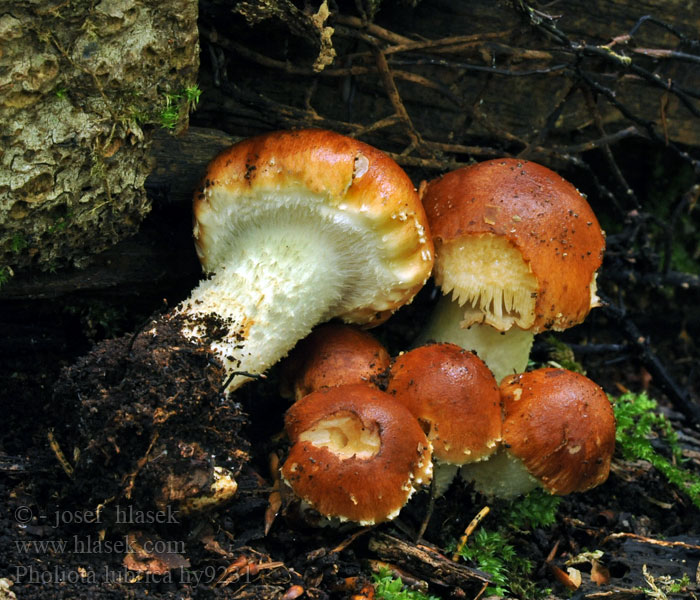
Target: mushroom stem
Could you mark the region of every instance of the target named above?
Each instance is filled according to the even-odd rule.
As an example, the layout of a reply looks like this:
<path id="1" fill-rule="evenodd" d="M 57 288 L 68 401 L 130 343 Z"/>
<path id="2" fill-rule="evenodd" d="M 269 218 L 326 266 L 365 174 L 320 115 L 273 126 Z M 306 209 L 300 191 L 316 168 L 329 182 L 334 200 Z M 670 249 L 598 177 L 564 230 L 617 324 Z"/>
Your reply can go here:
<path id="1" fill-rule="evenodd" d="M 458 465 L 449 463 L 434 459 L 433 464 L 433 484 L 431 487 L 431 494 L 433 494 L 437 497 L 442 497 L 451 485 L 456 476 L 459 469 Z"/>
<path id="2" fill-rule="evenodd" d="M 433 341 L 453 343 L 467 350 L 475 352 L 487 365 L 499 383 L 503 377 L 526 371 L 534 336 L 531 331 L 524 330 L 514 325 L 502 332 L 487 324 L 476 323 L 468 327 L 463 327 L 464 308 L 455 300 L 444 294 L 440 299 L 427 324 L 416 341 L 417 346 Z"/>
<path id="3" fill-rule="evenodd" d="M 223 363 L 227 376 L 238 371 L 259 375 L 289 352 L 297 341 L 309 334 L 314 325 L 329 318 L 347 286 L 348 266 L 339 267 L 338 253 L 343 251 L 337 235 L 309 235 L 308 227 L 287 223 L 263 229 L 253 228 L 240 236 L 237 250 L 232 254 L 235 258 L 219 268 L 215 275 L 202 281 L 187 300 L 177 310 L 187 321 L 185 335 L 197 339 L 211 339 L 210 323 L 223 328 L 223 334 L 211 344 L 211 348 Z M 227 390 L 233 391 L 248 379 L 243 375 L 235 375 Z"/>
<path id="4" fill-rule="evenodd" d="M 510 455 L 501 449 L 486 460 L 461 466 L 460 475 L 465 481 L 472 482 L 476 491 L 489 496 L 495 496 L 506 499 L 511 499 L 528 493 L 539 486 L 537 480 L 529 473 L 521 460 Z"/>
<path id="5" fill-rule="evenodd" d="M 346 322 L 376 326 L 416 295 L 427 278 L 433 263 L 433 246 L 426 228 L 426 218 L 415 189 L 405 172 L 383 153 L 359 141 L 323 130 L 273 132 L 243 141 L 221 152 L 209 165 L 193 201 L 195 245 L 205 272 L 210 275 L 175 312 L 184 322 L 182 334 L 211 349 L 223 363 L 229 393 L 251 376 L 256 376 L 283 357 L 298 340 L 306 336 L 317 323 L 337 317 Z"/>

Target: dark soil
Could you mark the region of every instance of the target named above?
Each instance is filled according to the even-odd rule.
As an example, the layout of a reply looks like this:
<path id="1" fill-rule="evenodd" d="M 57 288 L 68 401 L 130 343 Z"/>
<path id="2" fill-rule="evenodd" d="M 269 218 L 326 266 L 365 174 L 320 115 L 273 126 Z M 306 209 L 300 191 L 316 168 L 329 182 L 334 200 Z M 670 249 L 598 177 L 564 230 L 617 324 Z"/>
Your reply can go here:
<path id="1" fill-rule="evenodd" d="M 277 598 L 303 590 L 311 598 L 346 597 L 360 593 L 372 569 L 386 563 L 407 581 L 442 597 L 473 598 L 480 592 L 484 575 L 464 565 L 436 567 L 432 560 L 451 562 L 446 548 L 459 538 L 479 510 L 488 504 L 492 511 L 481 526 L 489 530 L 508 527 L 508 503 L 490 502 L 459 481 L 438 502 L 423 540 L 417 545 L 414 538 L 427 510 L 427 493 L 417 494 L 396 521 L 365 531 L 349 525 L 318 528 L 313 515 L 303 513 L 284 492 L 280 512 L 274 520 L 267 507 L 275 479 L 267 464 L 271 453 L 283 454 L 282 417 L 286 404 L 278 395 L 276 371 L 263 381 L 249 383 L 230 400 L 221 391 L 221 370 L 209 353 L 181 337 L 177 318 L 159 316 L 147 322 L 136 332 L 103 341 L 60 373 L 50 401 L 33 422 L 23 422 L 11 413 L 7 423 L 21 423 L 15 433 L 30 441 L 21 452 L 12 431 L 3 431 L 3 446 L 15 451 L 3 455 L 0 569 L 13 581 L 17 598 Z M 575 597 L 641 598 L 649 587 L 642 570 L 680 580 L 685 574 L 694 583 L 700 555 L 700 512 L 645 462 L 631 464 L 617 458 L 610 479 L 597 489 L 563 499 L 555 526 L 511 533 L 518 554 L 531 560 L 535 567 L 521 587 L 531 590 L 552 588 L 556 598 L 571 595 L 557 579 L 557 567 L 566 572 L 566 559 L 588 551 L 603 551 L 599 561 L 610 577 L 602 587 L 590 580 L 591 561 L 576 566 L 584 575 Z M 413 336 L 417 315 L 433 301 L 428 289 L 413 304 L 376 332 L 394 354 Z M 186 511 L 187 499 L 209 494 L 215 466 L 227 468 L 239 485 L 233 501 L 199 512 Z M 693 432 L 686 429 L 685 448 L 697 460 L 700 443 Z M 693 583 L 682 592 L 689 598 L 698 587 Z"/>

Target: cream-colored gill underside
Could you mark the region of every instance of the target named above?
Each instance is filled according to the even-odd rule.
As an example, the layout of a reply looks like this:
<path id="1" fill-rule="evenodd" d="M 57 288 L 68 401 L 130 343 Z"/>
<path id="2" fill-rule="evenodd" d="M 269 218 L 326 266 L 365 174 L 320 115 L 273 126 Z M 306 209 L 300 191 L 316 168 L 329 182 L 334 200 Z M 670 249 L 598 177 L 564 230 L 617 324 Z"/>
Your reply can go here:
<path id="1" fill-rule="evenodd" d="M 381 442 L 377 428 L 366 428 L 357 415 L 350 413 L 338 413 L 320 421 L 310 429 L 302 433 L 299 437 L 299 441 L 306 441 L 317 447 L 322 447 L 327 449 L 343 460 L 349 458 L 370 459 L 377 455 L 381 446 Z"/>
<path id="2" fill-rule="evenodd" d="M 458 241 L 442 243 L 438 249 L 435 270 L 435 280 L 445 294 L 452 293 L 452 297 L 464 308 L 462 327 L 468 327 L 475 323 L 486 323 L 502 332 L 514 325 L 527 330 L 534 324 L 537 282 L 528 265 L 522 258 L 519 251 L 502 237 L 490 234 L 470 235 Z"/>
<path id="3" fill-rule="evenodd" d="M 374 215 L 370 206 L 354 208 L 332 201 L 324 195 L 299 188 L 288 190 L 257 190 L 248 197 L 240 197 L 232 201 L 224 189 L 215 190 L 207 199 L 208 208 L 198 209 L 194 233 L 198 252 L 206 272 L 216 273 L 220 266 L 229 264 L 239 248 L 250 248 L 250 242 L 244 239 L 248 231 L 254 232 L 274 228 L 294 228 L 309 237 L 324 237 L 323 246 L 336 251 L 348 270 L 352 269 L 358 274 L 353 286 L 348 286 L 349 295 L 344 298 L 348 304 L 356 304 L 361 301 L 353 298 L 374 298 L 381 304 L 381 293 L 387 294 L 387 307 L 391 308 L 397 299 L 403 299 L 404 288 L 410 288 L 423 281 L 426 276 L 416 277 L 425 270 L 423 262 L 433 260 L 429 255 L 423 260 L 417 261 L 415 256 L 425 234 L 420 224 L 405 224 L 401 227 L 394 227 L 395 222 L 407 221 L 400 214 L 388 224 L 381 221 L 384 217 Z"/>

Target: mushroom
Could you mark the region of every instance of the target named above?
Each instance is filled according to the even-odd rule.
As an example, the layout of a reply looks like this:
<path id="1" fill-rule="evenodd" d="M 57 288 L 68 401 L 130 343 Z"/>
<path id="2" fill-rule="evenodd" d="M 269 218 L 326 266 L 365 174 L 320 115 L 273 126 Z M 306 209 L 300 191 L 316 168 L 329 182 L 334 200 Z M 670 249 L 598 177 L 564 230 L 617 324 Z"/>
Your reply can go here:
<path id="1" fill-rule="evenodd" d="M 435 281 L 444 294 L 418 342 L 430 340 L 451 342 L 476 351 L 492 370 L 497 379 L 525 370 L 534 334 L 549 329 L 562 330 L 582 322 L 592 307 L 600 305 L 596 290 L 596 272 L 601 264 L 605 244 L 604 235 L 592 210 L 584 197 L 574 186 L 552 171 L 536 163 L 512 159 L 495 159 L 453 171 L 427 184 L 422 198 L 435 244 Z"/>
<path id="2" fill-rule="evenodd" d="M 292 445 L 281 470 L 282 478 L 298 496 L 324 517 L 370 525 L 394 519 L 416 489 L 429 482 L 432 474 L 431 446 L 417 421 L 403 405 L 386 393 L 364 384 L 350 384 L 322 389 L 306 396 L 291 406 L 286 415 L 285 427 Z"/>
<path id="3" fill-rule="evenodd" d="M 282 364 L 282 395 L 297 400 L 308 394 L 321 388 L 352 383 L 364 383 L 373 386 L 373 380 L 387 369 L 391 361 L 389 354 L 382 344 L 369 333 L 354 326 L 333 322 L 320 325 L 296 345 Z"/>
<path id="4" fill-rule="evenodd" d="M 421 424 L 432 445 L 435 471 L 434 482 L 436 496 L 442 494 L 451 482 L 459 466 L 473 462 L 485 460 L 495 452 L 501 439 L 501 409 L 498 385 L 489 369 L 480 358 L 454 344 L 440 343 L 418 347 L 397 357 L 388 373 L 387 392 L 405 405 Z"/>
<path id="5" fill-rule="evenodd" d="M 540 486 L 552 494 L 561 495 L 588 490 L 603 483 L 608 476 L 615 443 L 615 421 L 612 407 L 605 392 L 595 383 L 585 376 L 565 369 L 545 368 L 505 378 L 500 386 L 503 409 L 503 429 L 501 449 L 489 461 L 467 465 L 461 469 L 461 475 L 467 480 L 473 481 L 477 490 L 488 495 L 511 498 Z"/>
<path id="6" fill-rule="evenodd" d="M 346 322 L 378 325 L 400 306 L 411 300 L 427 279 L 432 268 L 433 250 L 423 209 L 413 185 L 402 169 L 382 152 L 363 143 L 327 130 L 278 131 L 240 142 L 218 155 L 210 164 L 194 202 L 196 248 L 207 276 L 175 312 L 185 322 L 181 330 L 188 337 L 209 345 L 223 363 L 231 392 L 249 376 L 261 373 L 285 355 L 315 324 L 337 317 Z"/>

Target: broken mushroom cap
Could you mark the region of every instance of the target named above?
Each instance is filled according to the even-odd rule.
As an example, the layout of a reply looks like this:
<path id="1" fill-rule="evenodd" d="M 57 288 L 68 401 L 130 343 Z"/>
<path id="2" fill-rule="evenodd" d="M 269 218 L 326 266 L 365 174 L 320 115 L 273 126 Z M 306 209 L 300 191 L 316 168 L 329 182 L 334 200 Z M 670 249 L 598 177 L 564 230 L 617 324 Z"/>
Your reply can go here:
<path id="1" fill-rule="evenodd" d="M 334 322 L 320 325 L 313 330 L 310 335 L 299 342 L 282 364 L 282 379 L 283 395 L 293 397 L 298 400 L 314 391 L 326 387 L 356 383 L 365 383 L 373 386 L 373 380 L 387 369 L 391 361 L 389 354 L 382 344 L 369 333 L 354 326 Z"/>
<path id="2" fill-rule="evenodd" d="M 367 144 L 329 131 L 303 130 L 270 133 L 243 141 L 222 152 L 210 164 L 194 201 L 196 247 L 205 271 L 209 275 L 177 310 L 188 322 L 183 332 L 191 338 L 206 341 L 224 364 L 227 376 L 233 376 L 229 392 L 245 381 L 246 374 L 260 374 L 286 354 L 298 340 L 306 336 L 316 324 L 337 317 L 347 322 L 376 325 L 413 297 L 429 276 L 432 266 L 433 250 L 423 209 L 413 185 L 402 169 L 388 156 Z"/>
<path id="3" fill-rule="evenodd" d="M 601 484 L 607 479 L 615 444 L 615 421 L 612 407 L 605 392 L 586 376 L 564 369 L 543 368 L 504 379 L 500 387 L 504 413 L 503 430 L 503 450 L 491 461 L 479 466 L 479 470 L 465 470 L 466 478 L 475 480 L 475 488 L 485 493 L 512 498 L 539 485 L 552 494 L 561 495 L 585 491 Z"/>
<path id="4" fill-rule="evenodd" d="M 353 384 L 322 389 L 312 393 L 295 403 L 286 413 L 285 426 L 292 445 L 281 471 L 284 480 L 298 496 L 325 517 L 351 521 L 366 525 L 378 523 L 394 518 L 415 490 L 430 481 L 432 470 L 430 444 L 417 421 L 403 405 L 387 394 L 364 384 Z"/>
<path id="5" fill-rule="evenodd" d="M 484 322 L 502 332 L 514 325 L 536 333 L 546 329 L 562 330 L 582 322 L 592 307 L 598 305 L 595 276 L 601 264 L 605 244 L 604 235 L 593 212 L 583 195 L 570 183 L 548 168 L 532 162 L 506 158 L 487 161 L 453 171 L 427 184 L 423 200 L 436 248 L 435 280 L 445 294 L 450 293 L 463 308 L 463 326 Z"/>
<path id="6" fill-rule="evenodd" d="M 497 383 L 487 366 L 476 355 L 453 344 L 439 343 L 418 347 L 397 357 L 388 373 L 387 392 L 406 406 L 422 425 L 433 447 L 433 457 L 443 462 L 459 465 L 485 459 L 495 451 L 501 438 L 501 415 L 500 396 Z"/>

